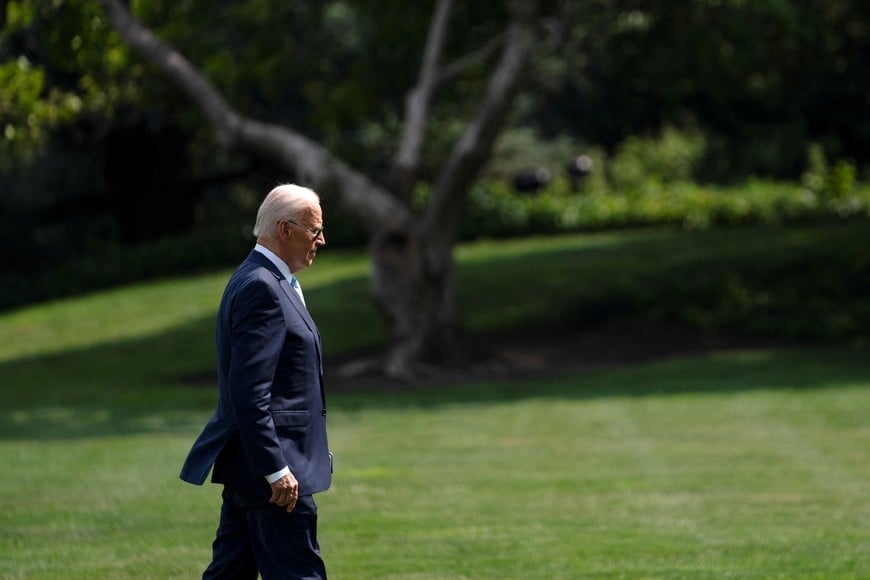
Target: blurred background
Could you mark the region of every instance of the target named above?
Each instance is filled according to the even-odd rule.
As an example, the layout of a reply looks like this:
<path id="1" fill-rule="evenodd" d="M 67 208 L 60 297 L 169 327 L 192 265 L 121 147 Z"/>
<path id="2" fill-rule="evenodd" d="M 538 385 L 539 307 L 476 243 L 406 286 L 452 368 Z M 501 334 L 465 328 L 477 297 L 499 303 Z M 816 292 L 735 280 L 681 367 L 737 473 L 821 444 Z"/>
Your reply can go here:
<path id="1" fill-rule="evenodd" d="M 862 0 L 693 0 L 687 1 L 565 0 L 540 3 L 529 69 L 489 158 L 468 195 L 461 228 L 462 239 L 662 225 L 699 229 L 723 225 L 867 219 L 870 130 L 870 9 Z M 0 309 L 151 277 L 231 265 L 250 242 L 249 231 L 258 202 L 273 185 L 297 176 L 246 151 L 222 150 L 202 113 L 177 88 L 121 40 L 97 0 L 7 1 L 2 2 L 0 88 Z M 384 183 L 401 134 L 405 95 L 417 81 L 434 2 L 398 3 L 374 0 L 312 2 L 139 0 L 130 3 L 146 25 L 188 57 L 242 115 L 294 128 L 377 182 Z M 450 148 L 466 127 L 494 64 L 483 56 L 440 92 L 429 112 L 428 134 L 413 202 L 421 208 Z M 504 30 L 509 8 L 497 3 L 458 3 L 451 21 L 445 61 L 483 49 Z M 362 246 L 368 239 L 357 218 L 333 210 L 327 197 L 330 246 Z"/>

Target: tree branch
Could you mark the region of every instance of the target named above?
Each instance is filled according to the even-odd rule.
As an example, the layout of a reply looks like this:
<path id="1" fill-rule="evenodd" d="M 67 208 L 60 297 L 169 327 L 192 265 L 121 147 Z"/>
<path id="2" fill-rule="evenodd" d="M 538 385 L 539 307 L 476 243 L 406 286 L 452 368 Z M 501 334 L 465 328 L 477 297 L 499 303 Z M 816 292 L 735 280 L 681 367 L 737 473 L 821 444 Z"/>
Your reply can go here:
<path id="1" fill-rule="evenodd" d="M 233 109 L 209 80 L 179 52 L 161 40 L 142 24 L 117 0 L 100 0 L 113 26 L 126 42 L 156 67 L 204 113 L 217 135 L 219 143 L 227 149 L 238 148 L 266 156 L 298 174 L 303 183 L 337 196 L 341 204 L 372 232 L 384 225 L 413 219 L 410 210 L 385 190 L 329 153 L 324 147 L 288 127 L 260 122 L 242 116 Z"/>
<path id="2" fill-rule="evenodd" d="M 490 79 L 478 112 L 452 150 L 437 182 L 424 219 L 424 225 L 434 252 L 453 243 L 458 229 L 461 213 L 453 209 L 462 204 L 479 171 L 489 157 L 496 137 L 506 118 L 523 79 L 533 42 L 533 19 L 530 13 L 533 3 L 513 3 L 514 12 L 504 38 L 505 42 L 501 57 Z"/>
<path id="3" fill-rule="evenodd" d="M 439 0 L 436 6 L 434 15 L 430 24 L 418 83 L 407 95 L 405 103 L 405 120 L 402 139 L 393 163 L 394 185 L 398 195 L 406 199 L 410 197 L 410 190 L 419 168 L 423 143 L 425 138 L 431 103 L 438 84 L 441 57 L 446 38 L 447 27 L 453 6 L 453 0 Z"/>
<path id="4" fill-rule="evenodd" d="M 194 102 L 198 105 L 214 128 L 222 145 L 230 147 L 236 142 L 240 119 L 214 87 L 187 59 L 164 43 L 138 21 L 119 0 L 100 0 L 115 29 L 128 44 L 154 65 Z"/>
<path id="5" fill-rule="evenodd" d="M 491 39 L 479 49 L 456 60 L 442 69 L 438 77 L 437 82 L 439 86 L 443 85 L 473 66 L 488 59 L 504 44 L 506 34 L 502 33 Z"/>

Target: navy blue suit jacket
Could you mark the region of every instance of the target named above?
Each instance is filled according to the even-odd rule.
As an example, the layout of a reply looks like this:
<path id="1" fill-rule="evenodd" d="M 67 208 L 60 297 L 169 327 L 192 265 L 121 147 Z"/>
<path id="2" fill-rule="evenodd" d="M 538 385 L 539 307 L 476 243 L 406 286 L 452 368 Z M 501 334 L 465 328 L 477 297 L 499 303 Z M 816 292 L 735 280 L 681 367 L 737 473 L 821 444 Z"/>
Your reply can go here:
<path id="1" fill-rule="evenodd" d="M 231 277 L 222 298 L 217 318 L 216 337 L 219 389 L 219 399 L 215 413 L 193 445 L 181 471 L 181 480 L 202 485 L 213 465 L 212 481 L 236 492 L 270 495 L 271 490 L 264 476 L 278 471 L 287 465 L 298 481 L 300 496 L 327 490 L 331 481 L 331 458 L 327 444 L 325 395 L 323 390 L 321 337 L 318 330 L 298 295 L 273 263 L 259 252 L 253 250 Z"/>

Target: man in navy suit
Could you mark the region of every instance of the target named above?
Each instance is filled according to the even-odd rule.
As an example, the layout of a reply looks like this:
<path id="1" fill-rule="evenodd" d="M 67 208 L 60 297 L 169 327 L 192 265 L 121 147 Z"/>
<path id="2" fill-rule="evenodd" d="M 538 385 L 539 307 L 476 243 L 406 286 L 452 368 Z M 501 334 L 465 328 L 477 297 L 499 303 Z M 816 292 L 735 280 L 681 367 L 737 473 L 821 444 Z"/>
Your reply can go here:
<path id="1" fill-rule="evenodd" d="M 327 578 L 317 538 L 317 510 L 312 494 L 326 490 L 331 482 L 332 464 L 327 442 L 325 397 L 323 389 L 321 337 L 305 306 L 304 298 L 293 273 L 310 266 L 325 240 L 319 197 L 309 189 L 293 185 L 281 185 L 271 191 L 260 206 L 254 231 L 258 244 L 231 277 L 224 292 L 217 317 L 216 336 L 219 394 L 216 411 L 194 444 L 181 471 L 181 479 L 201 486 L 212 468 L 212 482 L 224 484 L 220 520 L 213 546 L 213 558 L 202 578 L 256 579 L 258 572 L 264 580 L 276 578 Z"/>

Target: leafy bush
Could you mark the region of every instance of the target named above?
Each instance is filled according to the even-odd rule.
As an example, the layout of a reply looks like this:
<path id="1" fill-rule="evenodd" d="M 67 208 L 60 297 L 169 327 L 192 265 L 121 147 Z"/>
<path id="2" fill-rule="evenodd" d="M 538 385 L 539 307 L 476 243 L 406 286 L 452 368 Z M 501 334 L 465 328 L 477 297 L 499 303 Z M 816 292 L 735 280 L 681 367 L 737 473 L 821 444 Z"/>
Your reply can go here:
<path id="1" fill-rule="evenodd" d="M 844 160 L 838 161 L 830 168 L 821 146 L 815 144 L 809 147 L 807 154 L 808 168 L 802 176 L 802 183 L 807 191 L 829 200 L 843 200 L 849 196 L 855 186 L 857 170 L 853 164 Z"/>
<path id="2" fill-rule="evenodd" d="M 463 220 L 461 232 L 464 239 L 484 237 L 504 237 L 574 231 L 589 231 L 614 228 L 657 226 L 676 226 L 688 229 L 754 224 L 800 223 L 861 218 L 870 218 L 870 186 L 851 186 L 849 195 L 844 197 L 825 197 L 795 184 L 754 180 L 739 186 L 725 188 L 697 185 L 685 182 L 665 183 L 649 179 L 642 187 L 620 194 L 599 190 L 586 193 L 572 193 L 565 179 L 559 179 L 537 195 L 517 194 L 509 185 L 502 182 L 478 183 L 470 193 L 468 208 Z"/>
<path id="3" fill-rule="evenodd" d="M 855 165 L 841 160 L 830 167 L 820 146 L 813 146 L 808 150 L 807 167 L 800 184 L 755 180 L 728 187 L 699 185 L 691 182 L 692 173 L 704 154 L 706 140 L 700 133 L 667 128 L 657 137 L 627 139 L 609 160 L 600 149 L 590 148 L 587 153 L 593 158 L 593 172 L 585 178 L 580 191 L 573 191 L 568 180 L 559 174 L 544 188 L 535 194 L 518 193 L 511 187 L 509 169 L 519 169 L 522 149 L 536 151 L 529 159 L 552 171 L 554 161 L 565 157 L 572 149 L 560 141 L 538 148 L 535 134 L 515 132 L 503 141 L 484 179 L 477 183 L 470 193 L 468 208 L 460 231 L 464 239 L 663 225 L 692 229 L 751 224 L 770 224 L 838 220 L 870 217 L 870 186 L 857 183 Z M 420 188 L 418 202 L 423 205 L 428 194 L 426 188 Z"/>
<path id="4" fill-rule="evenodd" d="M 508 181 L 513 174 L 532 168 L 545 167 L 554 175 L 558 175 L 572 158 L 582 152 L 586 152 L 586 147 L 565 137 L 560 137 L 550 140 L 543 140 L 533 129 L 520 127 L 505 131 L 496 142 L 493 154 L 483 172 L 484 180 L 498 179 Z"/>
<path id="5" fill-rule="evenodd" d="M 650 181 L 668 183 L 691 180 L 697 163 L 703 156 L 706 145 L 704 136 L 697 132 L 684 132 L 668 127 L 658 137 L 631 137 L 621 144 L 608 164 L 607 173 L 611 187 L 617 191 L 628 191 L 642 188 Z"/>

